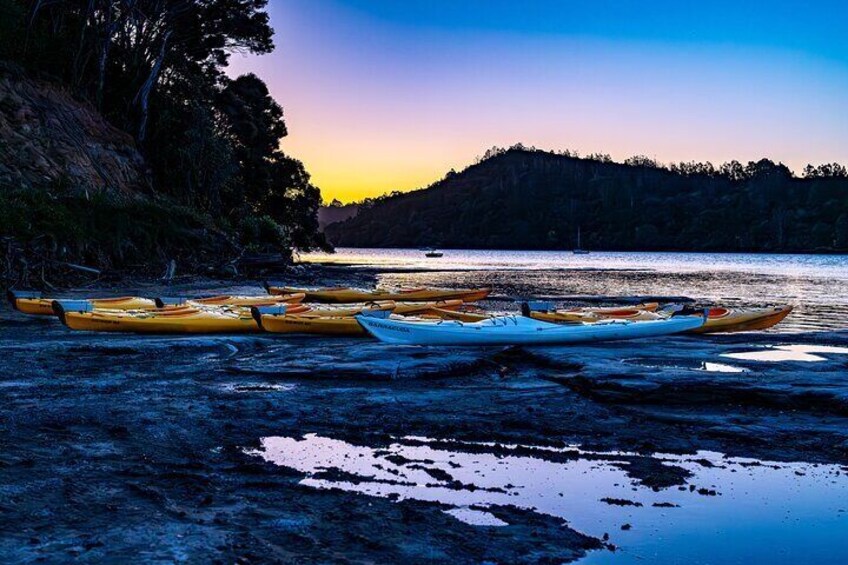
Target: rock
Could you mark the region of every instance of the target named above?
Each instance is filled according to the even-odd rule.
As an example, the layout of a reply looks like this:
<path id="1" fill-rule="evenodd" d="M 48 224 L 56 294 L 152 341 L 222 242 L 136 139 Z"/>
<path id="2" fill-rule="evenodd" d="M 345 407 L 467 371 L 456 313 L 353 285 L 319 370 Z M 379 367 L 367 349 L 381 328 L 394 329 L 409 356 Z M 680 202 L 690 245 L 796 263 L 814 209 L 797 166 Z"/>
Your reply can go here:
<path id="1" fill-rule="evenodd" d="M 11 172 L 24 187 L 43 188 L 45 183 L 56 183 L 79 195 L 101 194 L 120 201 L 133 201 L 149 190 L 150 181 L 148 169 L 131 136 L 110 125 L 93 107 L 76 99 L 62 87 L 42 80 L 31 79 L 0 64 L 0 146 L 0 159 L 6 172 Z"/>
<path id="2" fill-rule="evenodd" d="M 611 498 L 607 497 L 608 498 L 601 498 L 600 500 L 610 505 L 621 506 L 627 506 L 642 507 L 643 505 L 641 502 L 637 502 L 626 499 Z"/>

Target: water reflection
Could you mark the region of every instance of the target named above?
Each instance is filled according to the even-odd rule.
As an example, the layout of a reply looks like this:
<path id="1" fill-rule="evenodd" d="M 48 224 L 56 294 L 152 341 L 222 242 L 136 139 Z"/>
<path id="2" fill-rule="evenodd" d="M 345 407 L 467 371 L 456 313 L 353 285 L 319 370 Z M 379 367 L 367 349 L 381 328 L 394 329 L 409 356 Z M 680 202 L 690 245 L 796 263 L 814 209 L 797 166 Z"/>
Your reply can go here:
<path id="1" fill-rule="evenodd" d="M 817 362 L 826 361 L 827 359 L 817 354 L 848 354 L 848 348 L 844 347 L 816 345 L 780 345 L 767 347 L 754 351 L 740 352 L 721 354 L 724 357 L 741 360 L 772 362 L 798 361 L 803 362 Z"/>
<path id="2" fill-rule="evenodd" d="M 743 373 L 748 371 L 746 369 L 725 364 L 712 362 L 702 362 L 700 370 L 708 372 L 731 373 Z"/>
<path id="3" fill-rule="evenodd" d="M 848 257 L 836 255 L 728 253 L 618 252 L 597 252 L 587 255 L 575 255 L 568 251 L 466 250 L 443 250 L 444 256 L 437 261 L 425 257 L 424 252 L 416 249 L 339 248 L 332 254 L 320 252 L 301 254 L 301 262 L 315 262 L 433 270 L 456 269 L 533 269 L 578 268 L 663 271 L 668 272 L 733 270 L 773 274 L 818 275 L 848 279 Z"/>
<path id="4" fill-rule="evenodd" d="M 723 373 L 744 373 L 749 371 L 743 368 L 721 363 L 701 361 L 689 361 L 677 358 L 645 357 L 647 358 L 635 358 L 622 360 L 622 363 L 641 366 L 653 369 L 676 369 Z"/>
<path id="5" fill-rule="evenodd" d="M 358 265 L 385 270 L 377 276 L 379 283 L 388 286 L 493 286 L 496 295 L 517 298 L 536 297 L 553 300 L 580 295 L 623 297 L 690 297 L 704 302 L 730 306 L 791 304 L 796 307 L 792 314 L 774 330 L 783 333 L 840 329 L 848 327 L 848 258 L 844 256 L 683 253 L 594 253 L 585 256 L 548 251 L 447 250 L 443 259 L 426 259 L 421 251 L 406 249 L 342 249 L 335 254 L 306 254 L 301 260 Z"/>
<path id="6" fill-rule="evenodd" d="M 437 442 L 423 438 L 405 438 L 381 450 L 316 435 L 308 435 L 300 439 L 289 437 L 263 437 L 260 449 L 248 452 L 275 464 L 298 470 L 306 475 L 301 484 L 321 489 L 338 489 L 373 496 L 436 502 L 450 506 L 446 511 L 459 520 L 478 526 L 506 526 L 495 514 L 498 506 L 509 506 L 562 518 L 570 527 L 599 538 L 606 533 L 621 550 L 614 555 L 615 561 L 649 557 L 655 562 L 684 562 L 708 555 L 716 562 L 731 558 L 742 563 L 749 554 L 758 561 L 804 550 L 804 556 L 848 559 L 848 548 L 836 540 L 848 531 L 848 478 L 839 466 L 762 462 L 702 451 L 693 456 L 661 455 L 650 457 L 627 453 L 602 453 L 570 448 L 522 449 L 455 442 Z M 667 488 L 649 488 L 634 478 L 636 469 L 646 462 L 681 471 L 680 485 Z M 756 531 L 757 544 L 739 535 L 740 529 Z M 834 543 L 811 545 L 834 535 Z"/>

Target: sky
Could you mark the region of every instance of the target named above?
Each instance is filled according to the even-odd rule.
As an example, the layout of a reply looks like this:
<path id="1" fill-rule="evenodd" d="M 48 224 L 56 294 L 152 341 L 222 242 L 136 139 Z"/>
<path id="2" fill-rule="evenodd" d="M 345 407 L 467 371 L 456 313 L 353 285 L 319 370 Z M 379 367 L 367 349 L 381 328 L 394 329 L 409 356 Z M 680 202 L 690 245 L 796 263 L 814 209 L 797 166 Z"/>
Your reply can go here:
<path id="1" fill-rule="evenodd" d="M 230 74 L 255 73 L 267 82 L 273 96 L 283 106 L 289 134 L 282 142 L 283 151 L 302 160 L 325 199 L 351 202 L 397 190 L 414 190 L 442 178 L 448 170 L 465 168 L 492 146 L 527 145 L 547 149 L 609 154 L 618 161 L 639 153 L 663 162 L 774 159 L 800 171 L 807 163 L 848 162 L 848 2 L 724 1 L 720 2 L 565 0 L 269 0 L 269 11 L 277 50 L 265 56 L 234 54 Z"/>

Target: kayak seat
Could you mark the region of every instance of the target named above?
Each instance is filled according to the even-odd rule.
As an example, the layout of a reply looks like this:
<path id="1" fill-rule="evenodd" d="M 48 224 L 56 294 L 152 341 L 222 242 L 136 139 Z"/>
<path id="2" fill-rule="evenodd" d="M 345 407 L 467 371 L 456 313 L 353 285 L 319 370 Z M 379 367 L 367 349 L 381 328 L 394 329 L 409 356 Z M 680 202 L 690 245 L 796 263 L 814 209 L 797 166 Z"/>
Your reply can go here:
<path id="1" fill-rule="evenodd" d="M 709 309 L 708 314 L 708 318 L 719 318 L 727 316 L 730 312 L 730 310 L 726 308 L 719 307 L 717 308 L 713 308 Z"/>

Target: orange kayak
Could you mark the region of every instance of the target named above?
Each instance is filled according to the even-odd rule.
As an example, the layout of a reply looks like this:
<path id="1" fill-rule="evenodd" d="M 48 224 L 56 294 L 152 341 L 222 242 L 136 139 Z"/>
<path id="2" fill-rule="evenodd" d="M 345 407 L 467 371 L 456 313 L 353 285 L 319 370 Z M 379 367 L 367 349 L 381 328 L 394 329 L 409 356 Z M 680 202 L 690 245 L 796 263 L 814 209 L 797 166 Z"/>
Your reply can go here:
<path id="1" fill-rule="evenodd" d="M 725 333 L 760 330 L 771 328 L 787 317 L 794 310 L 792 306 L 785 305 L 776 307 L 760 308 L 724 308 L 720 307 L 710 309 L 707 320 L 703 326 L 689 332 L 698 334 L 719 333 Z"/>

